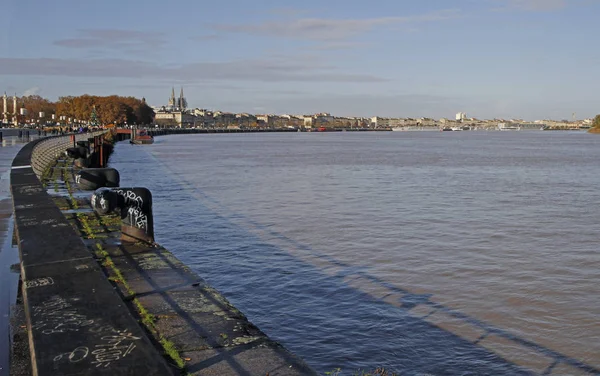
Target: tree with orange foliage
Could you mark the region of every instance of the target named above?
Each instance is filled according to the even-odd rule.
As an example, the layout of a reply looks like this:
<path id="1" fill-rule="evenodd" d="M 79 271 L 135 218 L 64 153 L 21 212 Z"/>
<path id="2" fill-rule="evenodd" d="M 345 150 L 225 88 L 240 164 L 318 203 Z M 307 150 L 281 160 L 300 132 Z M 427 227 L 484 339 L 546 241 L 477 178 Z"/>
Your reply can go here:
<path id="1" fill-rule="evenodd" d="M 86 94 L 78 97 L 66 96 L 68 97 L 60 97 L 56 105 L 57 116 L 65 116 L 69 118 L 77 119 L 89 121 L 94 107 L 100 124 L 122 124 L 126 123 L 131 124 L 148 124 L 152 122 L 154 115 L 154 111 L 142 100 L 132 97 L 122 97 L 114 95 L 105 97 L 95 96 L 91 96 Z"/>
<path id="2" fill-rule="evenodd" d="M 51 119 L 51 115 L 55 112 L 56 105 L 48 100 L 38 95 L 32 95 L 28 96 L 24 96 L 17 99 L 19 107 L 27 109 L 27 114 L 23 116 L 23 120 L 33 122 L 40 121 L 38 122 L 44 123 Z M 43 117 L 38 116 L 43 112 Z"/>

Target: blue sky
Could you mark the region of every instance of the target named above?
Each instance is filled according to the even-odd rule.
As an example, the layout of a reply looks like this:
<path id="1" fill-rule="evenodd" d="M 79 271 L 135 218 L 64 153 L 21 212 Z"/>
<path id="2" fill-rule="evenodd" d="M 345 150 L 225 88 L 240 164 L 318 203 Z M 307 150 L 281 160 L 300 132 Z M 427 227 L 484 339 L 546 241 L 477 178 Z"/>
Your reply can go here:
<path id="1" fill-rule="evenodd" d="M 166 104 L 172 86 L 183 87 L 190 106 L 236 112 L 306 114 L 326 111 L 338 116 L 451 117 L 460 110 L 479 118 L 565 119 L 576 113 L 578 118 L 589 118 L 599 113 L 600 53 L 597 43 L 600 32 L 595 25 L 600 11 L 600 0 L 357 0 L 250 1 L 232 0 L 210 1 L 191 0 L 163 1 L 1 0 L 0 13 L 0 90 L 20 95 L 35 93 L 54 100 L 60 96 L 87 94 L 105 95 L 114 94 L 146 97 L 151 106 Z"/>

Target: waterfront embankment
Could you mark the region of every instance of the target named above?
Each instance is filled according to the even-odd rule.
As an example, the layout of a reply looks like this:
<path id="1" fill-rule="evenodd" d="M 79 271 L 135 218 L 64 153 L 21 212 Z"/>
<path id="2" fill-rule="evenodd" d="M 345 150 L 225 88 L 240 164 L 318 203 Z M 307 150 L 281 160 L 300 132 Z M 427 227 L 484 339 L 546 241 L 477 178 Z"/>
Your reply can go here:
<path id="1" fill-rule="evenodd" d="M 22 298 L 33 373 L 41 375 L 83 374 L 152 375 L 184 374 L 253 375 L 310 375 L 315 374 L 304 362 L 265 335 L 219 293 L 162 247 L 156 244 L 120 242 L 121 222 L 120 215 L 101 216 L 90 208 L 90 197 L 92 193 L 78 190 L 75 161 L 64 156 L 64 151 L 74 143 L 70 137 L 54 137 L 27 144 L 15 157 L 11 170 L 11 188 L 14 206 L 15 224 L 21 260 Z M 90 135 L 76 135 L 76 141 L 86 141 Z"/>
<path id="2" fill-rule="evenodd" d="M 0 129 L 2 135 L 0 143 L 0 261 L 0 375 L 8 374 L 9 355 L 11 346 L 10 325 L 11 312 L 15 306 L 19 273 L 17 266 L 19 262 L 18 252 L 13 241 L 13 223 L 12 219 L 13 209 L 10 191 L 10 167 L 15 156 L 23 145 L 37 138 L 37 132 L 26 133 L 26 130 L 18 129 Z"/>

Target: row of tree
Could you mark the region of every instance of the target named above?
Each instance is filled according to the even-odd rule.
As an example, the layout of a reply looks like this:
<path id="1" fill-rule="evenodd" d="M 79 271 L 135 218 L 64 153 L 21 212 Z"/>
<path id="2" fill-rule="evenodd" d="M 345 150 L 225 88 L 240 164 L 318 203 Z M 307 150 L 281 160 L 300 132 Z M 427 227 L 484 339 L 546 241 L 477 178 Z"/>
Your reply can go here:
<path id="1" fill-rule="evenodd" d="M 51 121 L 54 113 L 56 122 L 61 122 L 62 118 L 82 121 L 86 122 L 92 120 L 92 113 L 95 112 L 98 125 L 115 124 L 151 124 L 154 117 L 154 111 L 146 103 L 144 99 L 138 99 L 134 97 L 110 96 L 92 96 L 87 94 L 80 96 L 71 96 L 59 97 L 58 102 L 52 102 L 38 95 L 25 96 L 17 99 L 19 108 L 24 108 L 28 111 L 19 121 L 37 122 L 44 123 Z M 39 117 L 42 112 L 44 117 Z"/>

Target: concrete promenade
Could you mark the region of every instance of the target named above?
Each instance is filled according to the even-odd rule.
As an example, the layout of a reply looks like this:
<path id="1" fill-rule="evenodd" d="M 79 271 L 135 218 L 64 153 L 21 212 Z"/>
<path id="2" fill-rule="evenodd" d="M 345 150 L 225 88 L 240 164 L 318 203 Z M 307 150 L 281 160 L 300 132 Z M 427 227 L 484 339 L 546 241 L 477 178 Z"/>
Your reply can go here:
<path id="1" fill-rule="evenodd" d="M 91 192 L 78 191 L 75 177 L 74 160 L 64 157 L 64 150 L 74 142 L 68 136 L 38 140 L 25 145 L 14 159 L 11 171 L 11 189 L 13 198 L 15 225 L 21 260 L 21 288 L 26 330 L 22 334 L 28 338 L 31 371 L 21 366 L 11 369 L 11 374 L 58 375 L 254 375 L 315 375 L 303 361 L 269 338 L 251 323 L 221 295 L 177 259 L 167 250 L 156 244 L 120 242 L 121 219 L 119 215 L 100 216 L 90 208 Z M 13 353 L 13 364 L 23 364 L 24 354 Z M 90 134 L 82 134 L 76 140 L 87 140 Z M 17 337 L 16 346 L 24 345 Z"/>

